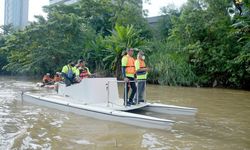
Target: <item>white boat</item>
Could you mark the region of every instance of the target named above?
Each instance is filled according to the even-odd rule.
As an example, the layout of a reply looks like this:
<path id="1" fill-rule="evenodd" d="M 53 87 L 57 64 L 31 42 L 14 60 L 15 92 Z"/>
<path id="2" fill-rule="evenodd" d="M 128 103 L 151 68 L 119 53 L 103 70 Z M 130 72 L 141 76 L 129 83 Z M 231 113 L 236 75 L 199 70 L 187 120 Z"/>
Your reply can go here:
<path id="1" fill-rule="evenodd" d="M 29 102 L 54 108 L 61 110 L 66 111 L 99 119 L 106 120 L 121 122 L 127 124 L 134 125 L 142 127 L 164 129 L 170 129 L 175 122 L 176 121 L 171 120 L 148 116 L 146 115 L 136 114 L 129 111 L 136 110 L 151 111 L 161 113 L 165 113 L 183 115 L 195 115 L 198 109 L 194 108 L 184 107 L 145 102 L 134 105 L 128 106 L 124 105 L 124 101 L 123 98 L 119 98 L 118 89 L 118 81 L 114 78 L 86 78 L 79 83 L 66 87 L 65 84 L 58 84 L 58 93 L 42 93 L 26 92 L 22 93 L 22 100 Z"/>

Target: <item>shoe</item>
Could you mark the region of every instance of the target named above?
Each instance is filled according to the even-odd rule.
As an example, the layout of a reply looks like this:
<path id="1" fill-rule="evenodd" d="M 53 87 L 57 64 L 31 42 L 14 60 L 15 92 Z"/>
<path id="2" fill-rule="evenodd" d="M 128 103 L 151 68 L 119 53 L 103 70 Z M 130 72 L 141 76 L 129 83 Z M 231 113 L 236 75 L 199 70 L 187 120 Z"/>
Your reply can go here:
<path id="1" fill-rule="evenodd" d="M 139 100 L 139 102 L 146 102 L 143 100 Z"/>
<path id="2" fill-rule="evenodd" d="M 131 105 L 135 105 L 136 103 L 132 101 L 128 101 L 129 104 Z"/>
<path id="3" fill-rule="evenodd" d="M 128 101 L 126 106 L 130 106 L 132 104 Z"/>
<path id="4" fill-rule="evenodd" d="M 136 103 L 134 102 L 132 102 L 131 105 L 136 105 Z"/>

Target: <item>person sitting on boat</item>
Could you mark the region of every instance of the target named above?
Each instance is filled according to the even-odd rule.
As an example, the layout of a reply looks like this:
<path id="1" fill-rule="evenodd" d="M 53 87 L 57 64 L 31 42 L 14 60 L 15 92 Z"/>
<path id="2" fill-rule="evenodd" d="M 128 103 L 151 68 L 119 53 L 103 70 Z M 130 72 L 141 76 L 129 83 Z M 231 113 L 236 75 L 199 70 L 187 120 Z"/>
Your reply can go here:
<path id="1" fill-rule="evenodd" d="M 62 68 L 61 74 L 66 85 L 66 86 L 70 86 L 71 84 L 75 83 L 74 81 L 76 70 L 74 61 L 69 61 L 69 63 Z"/>
<path id="2" fill-rule="evenodd" d="M 76 67 L 79 68 L 83 66 L 83 59 L 79 59 L 77 63 Z"/>
<path id="3" fill-rule="evenodd" d="M 80 73 L 81 71 L 80 76 L 81 79 L 91 77 L 91 74 L 88 68 L 86 67 L 82 68 L 80 68 Z"/>
<path id="4" fill-rule="evenodd" d="M 60 72 L 56 72 L 56 74 L 54 76 L 53 80 L 54 82 L 58 82 L 62 81 L 62 80 Z"/>
<path id="5" fill-rule="evenodd" d="M 92 74 L 90 72 L 88 66 L 87 68 L 85 64 L 87 63 L 83 60 L 80 60 L 78 64 L 79 74 L 79 75 L 81 79 L 91 77 Z"/>
<path id="6" fill-rule="evenodd" d="M 144 61 L 145 59 L 144 53 L 141 51 L 139 51 L 137 55 L 137 60 L 135 62 L 136 77 L 138 82 L 137 87 L 138 85 L 138 90 L 136 95 L 136 99 L 137 97 L 139 102 L 144 102 L 144 94 L 146 82 L 147 77 L 147 73 L 149 69 L 146 66 Z"/>
<path id="7" fill-rule="evenodd" d="M 122 59 L 122 77 L 123 77 L 126 84 L 125 85 L 124 96 L 124 103 L 127 102 L 127 105 L 133 105 L 136 103 L 134 102 L 133 101 L 134 97 L 136 93 L 135 75 L 135 61 L 133 57 L 134 48 L 130 48 L 128 49 L 127 50 L 127 55 L 124 55 Z M 132 91 L 129 97 L 129 100 L 127 100 L 128 95 L 130 87 L 131 87 Z"/>
<path id="8" fill-rule="evenodd" d="M 91 77 L 92 75 L 87 67 L 82 67 L 81 70 L 80 77 L 81 79 Z"/>
<path id="9" fill-rule="evenodd" d="M 46 73 L 43 77 L 43 86 L 48 85 L 52 85 L 54 83 L 52 78 L 50 77 L 50 73 Z"/>
<path id="10" fill-rule="evenodd" d="M 74 76 L 73 83 L 80 83 L 81 81 L 80 77 L 80 73 L 79 66 L 80 66 L 79 61 L 78 62 L 73 68 Z"/>

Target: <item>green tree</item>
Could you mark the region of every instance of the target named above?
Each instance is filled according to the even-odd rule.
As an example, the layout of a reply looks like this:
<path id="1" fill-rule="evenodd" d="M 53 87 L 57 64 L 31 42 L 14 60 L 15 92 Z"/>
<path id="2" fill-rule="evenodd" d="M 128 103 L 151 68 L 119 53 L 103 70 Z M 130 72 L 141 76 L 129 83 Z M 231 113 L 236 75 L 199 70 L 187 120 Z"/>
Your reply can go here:
<path id="1" fill-rule="evenodd" d="M 93 70 L 99 74 L 103 76 L 109 76 L 113 74 L 107 68 L 109 67 L 104 63 L 103 58 L 108 55 L 108 52 L 107 52 L 105 47 L 106 43 L 103 36 L 99 34 L 100 35 L 96 35 L 95 39 L 89 41 L 86 47 L 86 49 L 82 54 L 87 62 L 88 67 L 92 68 L 92 70 Z"/>
<path id="2" fill-rule="evenodd" d="M 8 25 L 4 25 L 0 26 L 0 28 L 2 31 L 0 33 L 0 48 L 5 46 L 6 38 L 8 38 L 8 35 L 10 35 L 14 33 L 15 31 L 12 25 L 10 24 Z M 0 74 L 8 73 L 2 69 L 4 66 L 8 64 L 7 59 L 7 53 L 3 52 L 5 51 L 0 51 Z"/>
<path id="3" fill-rule="evenodd" d="M 241 16 L 235 16 L 234 20 L 233 29 L 231 32 L 233 37 L 235 37 L 235 49 L 239 52 L 237 56 L 230 62 L 231 68 L 230 66 L 229 72 L 232 74 L 229 79 L 230 82 L 233 83 L 237 84 L 238 87 L 242 87 L 245 88 L 250 89 L 250 5 L 249 1 L 245 0 L 244 3 L 243 15 Z"/>
<path id="4" fill-rule="evenodd" d="M 38 22 L 35 22 L 28 26 L 23 31 L 19 31 L 12 35 L 7 39 L 5 47 L 0 48 L 8 53 L 8 59 L 9 63 L 4 68 L 12 72 L 25 73 L 39 74 L 47 72 L 53 72 L 57 70 L 61 69 L 62 65 L 66 63 L 69 59 L 78 59 L 80 51 L 82 51 L 85 45 L 85 41 L 87 41 L 91 34 L 91 30 L 90 30 L 82 23 L 82 19 L 77 16 L 73 14 L 60 14 L 57 12 L 52 12 L 46 21 L 43 17 L 38 17 Z"/>
<path id="5" fill-rule="evenodd" d="M 132 26 L 133 25 L 124 27 L 117 24 L 115 27 L 114 31 L 112 31 L 112 35 L 105 38 L 106 44 L 107 55 L 103 60 L 112 71 L 115 71 L 115 76 L 119 77 L 121 74 L 121 64 L 122 52 L 126 50 L 128 48 L 135 48 L 140 46 L 144 44 L 143 37 L 142 39 L 139 35 L 140 31 L 137 30 Z"/>
<path id="6" fill-rule="evenodd" d="M 11 34 L 15 32 L 14 28 L 12 24 L 7 24 L 9 25 L 4 25 L 0 26 L 0 28 L 2 31 L 1 35 L 7 35 Z"/>
<path id="7" fill-rule="evenodd" d="M 174 20 L 174 27 L 172 30 L 171 35 L 169 39 L 176 41 L 189 57 L 189 63 L 193 66 L 195 74 L 199 76 L 201 84 L 206 85 L 212 85 L 216 81 L 221 84 L 227 84 L 228 76 L 226 68 L 228 64 L 228 60 L 231 60 L 235 55 L 233 47 L 233 37 L 229 36 L 231 22 L 227 10 L 228 3 L 223 0 L 212 1 L 200 0 L 189 0 L 185 6 L 182 9 L 180 17 Z"/>
<path id="8" fill-rule="evenodd" d="M 84 19 L 88 25 L 92 27 L 95 30 L 98 35 L 100 33 L 104 36 L 110 35 L 110 30 L 114 30 L 113 29 L 116 23 L 121 24 L 125 26 L 133 24 L 136 29 L 146 29 L 140 34 L 144 34 L 146 36 L 150 36 L 150 33 L 148 25 L 146 21 L 143 17 L 142 10 L 142 1 L 140 0 L 115 0 L 117 1 L 109 0 L 95 0 L 97 1 L 89 0 L 82 0 L 72 5 L 57 5 L 46 7 L 46 11 L 49 12 L 53 12 L 55 11 L 60 13 L 61 14 L 67 14 L 72 13 Z"/>
<path id="9" fill-rule="evenodd" d="M 154 42 L 149 42 L 147 46 L 150 49 L 152 49 L 151 53 L 148 57 L 148 65 L 150 66 L 151 70 L 149 73 L 149 81 L 153 83 L 158 83 L 166 85 L 177 86 L 191 86 L 195 85 L 197 81 L 197 77 L 196 76 L 192 70 L 192 66 L 188 63 L 188 58 L 186 54 L 177 46 L 172 42 L 174 41 L 152 41 Z"/>

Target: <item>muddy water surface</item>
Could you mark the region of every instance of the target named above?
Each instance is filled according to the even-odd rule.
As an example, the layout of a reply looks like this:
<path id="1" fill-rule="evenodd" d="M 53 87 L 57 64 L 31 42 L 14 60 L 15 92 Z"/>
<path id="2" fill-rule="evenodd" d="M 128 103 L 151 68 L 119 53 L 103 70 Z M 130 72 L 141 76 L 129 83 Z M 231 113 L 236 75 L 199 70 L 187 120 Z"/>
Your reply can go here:
<path id="1" fill-rule="evenodd" d="M 20 99 L 21 90 L 41 90 L 35 87 L 35 82 L 30 81 L 4 77 L 0 77 L 0 150 L 11 149 L 59 149 L 85 149 L 89 150 L 96 149 L 102 149 L 106 150 L 121 149 L 130 150 L 134 149 L 138 150 L 142 149 L 157 150 L 175 149 L 182 150 L 200 150 L 204 149 L 229 150 L 246 150 L 250 149 L 250 92 L 248 91 L 221 89 L 199 88 L 184 88 L 150 85 L 147 86 L 147 98 L 151 101 L 198 108 L 198 112 L 196 116 L 192 117 L 163 115 L 157 114 L 147 114 L 154 116 L 171 119 L 177 121 L 171 130 L 162 130 L 142 128 L 119 123 L 100 120 L 74 114 L 23 102 Z"/>

